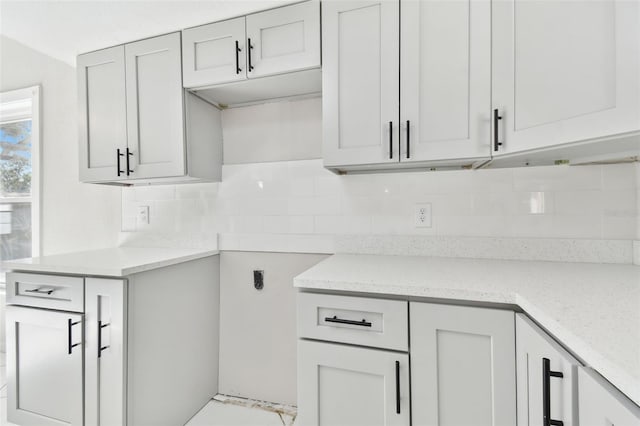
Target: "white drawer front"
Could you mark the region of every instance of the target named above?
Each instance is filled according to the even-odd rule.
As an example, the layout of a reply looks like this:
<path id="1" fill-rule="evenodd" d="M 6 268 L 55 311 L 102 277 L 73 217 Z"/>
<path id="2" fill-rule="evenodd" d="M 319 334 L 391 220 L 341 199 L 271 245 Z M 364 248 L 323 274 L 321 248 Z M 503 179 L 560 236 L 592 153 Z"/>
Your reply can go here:
<path id="1" fill-rule="evenodd" d="M 84 279 L 80 277 L 57 276 L 38 274 L 16 273 L 9 273 L 7 276 L 7 304 L 11 304 L 77 312 L 84 312 Z"/>
<path id="2" fill-rule="evenodd" d="M 297 302 L 298 322 L 298 333 L 299 337 L 346 343 L 374 347 L 408 351 L 408 302 L 355 297 L 305 293 L 299 293 Z"/>

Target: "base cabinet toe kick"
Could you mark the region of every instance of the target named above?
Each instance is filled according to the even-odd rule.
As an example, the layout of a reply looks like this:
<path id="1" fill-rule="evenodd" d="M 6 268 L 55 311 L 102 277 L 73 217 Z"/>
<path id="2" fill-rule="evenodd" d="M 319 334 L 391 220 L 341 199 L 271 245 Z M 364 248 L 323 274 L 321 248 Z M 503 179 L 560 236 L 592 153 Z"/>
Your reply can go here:
<path id="1" fill-rule="evenodd" d="M 20 426 L 160 425 L 173 426 L 186 423 L 217 391 L 217 381 L 219 282 L 219 261 L 217 255 L 119 278 L 57 275 L 53 274 L 10 272 L 7 277 L 7 421 Z M 184 347 L 198 347 L 197 353 L 185 352 Z M 167 367 L 174 371 L 167 376 Z"/>
<path id="2" fill-rule="evenodd" d="M 471 425 L 476 426 L 640 426 L 640 408 L 592 369 L 583 365 L 558 342 L 538 326 L 525 314 L 504 309 L 320 293 L 299 292 L 297 301 L 298 321 L 298 412 L 296 424 L 302 426 L 364 425 L 405 426 Z"/>

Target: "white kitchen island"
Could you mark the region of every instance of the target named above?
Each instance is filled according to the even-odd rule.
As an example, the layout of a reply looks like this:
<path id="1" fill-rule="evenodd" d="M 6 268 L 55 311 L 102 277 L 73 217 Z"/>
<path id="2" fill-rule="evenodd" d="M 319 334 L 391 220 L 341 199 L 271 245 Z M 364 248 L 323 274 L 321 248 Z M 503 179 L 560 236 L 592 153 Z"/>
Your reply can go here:
<path id="1" fill-rule="evenodd" d="M 121 247 L 4 262 L 4 267 L 13 271 L 7 275 L 7 329 L 8 421 L 22 425 L 49 425 L 148 424 L 174 426 L 185 423 L 218 392 L 218 369 L 219 260 L 217 249 L 178 249 Z"/>

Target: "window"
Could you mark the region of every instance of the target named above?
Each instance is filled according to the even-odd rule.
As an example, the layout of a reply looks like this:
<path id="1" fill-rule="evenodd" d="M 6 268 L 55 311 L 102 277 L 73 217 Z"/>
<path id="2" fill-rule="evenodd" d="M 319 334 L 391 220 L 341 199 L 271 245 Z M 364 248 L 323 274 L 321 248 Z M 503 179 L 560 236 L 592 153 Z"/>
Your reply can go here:
<path id="1" fill-rule="evenodd" d="M 39 86 L 0 93 L 0 261 L 36 256 L 39 255 L 39 112 Z M 4 284 L 6 271 L 0 268 L 0 284 Z"/>

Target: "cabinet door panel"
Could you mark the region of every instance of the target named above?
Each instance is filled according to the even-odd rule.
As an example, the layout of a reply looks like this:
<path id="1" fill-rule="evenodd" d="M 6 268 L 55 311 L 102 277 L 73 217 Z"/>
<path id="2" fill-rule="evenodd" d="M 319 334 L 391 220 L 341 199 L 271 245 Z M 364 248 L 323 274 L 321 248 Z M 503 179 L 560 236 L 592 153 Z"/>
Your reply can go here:
<path id="1" fill-rule="evenodd" d="M 491 73 L 491 3 L 487 1 L 426 1 L 409 0 L 401 2 L 402 25 L 401 50 L 401 121 L 404 128 L 401 137 L 401 161 L 428 161 L 452 159 L 489 157 Z M 410 150 L 407 152 L 407 119 L 410 127 Z"/>
<path id="2" fill-rule="evenodd" d="M 118 178 L 117 171 L 117 148 L 124 152 L 127 145 L 126 120 L 124 46 L 117 46 L 112 48 L 102 50 L 78 56 L 77 63 L 79 119 L 80 180 L 84 182 L 92 182 L 113 180 Z"/>
<path id="3" fill-rule="evenodd" d="M 86 278 L 86 307 L 85 322 L 86 326 L 85 367 L 85 425 L 126 425 L 126 390 L 125 386 L 126 358 L 126 317 L 126 290 L 124 281 L 108 279 Z"/>
<path id="4" fill-rule="evenodd" d="M 179 176 L 185 174 L 183 91 L 182 87 L 180 33 L 174 33 L 125 45 L 127 93 L 127 108 L 128 146 L 132 153 L 130 161 L 133 170 L 130 179 Z"/>
<path id="5" fill-rule="evenodd" d="M 247 38 L 251 40 L 252 48 L 246 53 L 251 55 L 252 69 L 248 69 L 248 76 L 251 78 L 316 67 L 320 66 L 320 5 L 318 1 L 314 0 L 306 2 L 253 14 L 246 16 L 246 28 Z"/>
<path id="6" fill-rule="evenodd" d="M 503 145 L 499 152 L 515 152 L 636 130 L 640 129 L 640 67 L 640 15 L 638 3 L 620 0 L 539 2 L 527 0 L 512 0 L 493 3 L 493 108 L 500 109 L 502 117 L 498 129 Z M 539 30 L 544 22 L 544 31 Z"/>
<path id="7" fill-rule="evenodd" d="M 406 354 L 364 348 L 301 340 L 298 344 L 298 416 L 295 423 L 304 426 L 332 426 L 336 425 L 355 426 L 374 426 L 409 425 L 409 362 Z M 400 414 L 396 409 L 396 361 L 399 362 L 400 396 Z"/>
<path id="8" fill-rule="evenodd" d="M 397 1 L 360 1 L 328 2 L 323 5 L 323 155 L 326 166 L 371 164 L 400 161 L 397 149 L 399 134 L 398 118 L 399 114 L 399 5 Z"/>
<path id="9" fill-rule="evenodd" d="M 576 391 L 578 362 L 523 314 L 517 314 L 516 319 L 516 354 L 518 393 L 518 424 L 522 426 L 543 426 L 543 358 L 549 359 L 551 370 L 562 372 L 563 378 L 551 377 L 549 399 L 552 419 L 563 421 L 565 426 L 577 426 L 577 400 Z"/>
<path id="10" fill-rule="evenodd" d="M 640 426 L 640 408 L 629 400 L 594 371 L 581 367 L 578 371 L 579 393 L 579 413 L 581 426 Z"/>
<path id="11" fill-rule="evenodd" d="M 464 425 L 510 426 L 516 423 L 514 313 L 510 311 L 420 303 L 410 303 L 412 405 L 413 425 L 451 426 Z"/>
<path id="12" fill-rule="evenodd" d="M 184 87 L 188 88 L 211 85 L 233 81 L 246 79 L 245 62 L 246 58 L 245 47 L 245 17 L 240 17 L 233 19 L 184 30 L 182 34 L 183 59 Z M 240 50 L 236 53 L 236 41 Z"/>
<path id="13" fill-rule="evenodd" d="M 83 425 L 83 353 L 83 315 L 77 314 L 12 306 L 6 308 L 7 322 L 7 372 L 8 386 L 7 415 L 8 421 L 25 426 L 74 425 Z M 70 338 L 72 344 L 80 343 L 69 352 Z M 69 326 L 69 319 L 73 325 Z"/>

